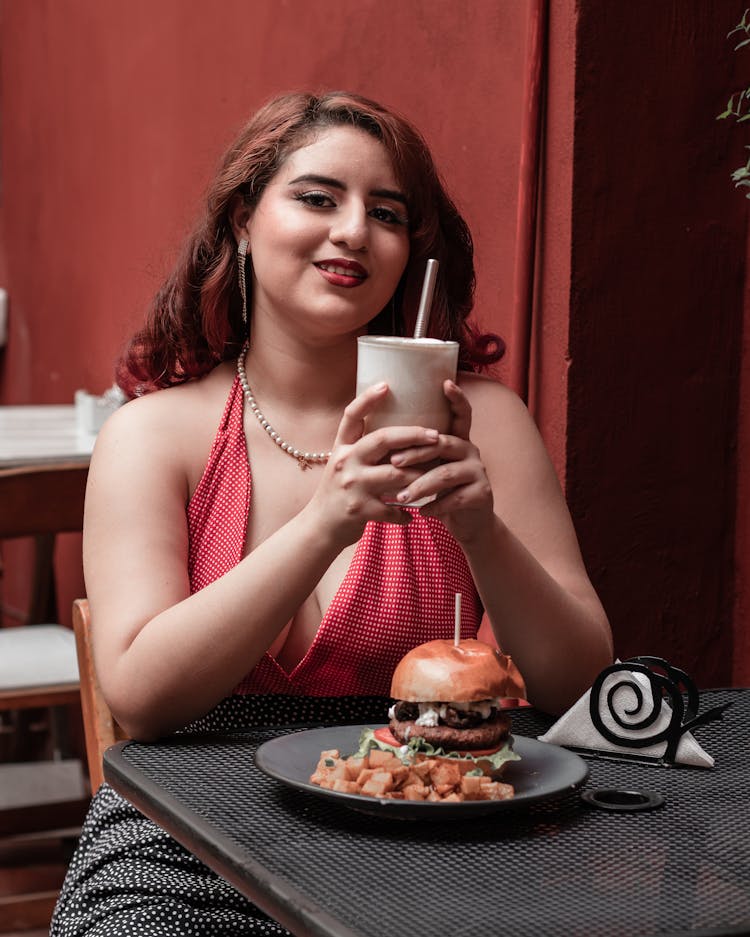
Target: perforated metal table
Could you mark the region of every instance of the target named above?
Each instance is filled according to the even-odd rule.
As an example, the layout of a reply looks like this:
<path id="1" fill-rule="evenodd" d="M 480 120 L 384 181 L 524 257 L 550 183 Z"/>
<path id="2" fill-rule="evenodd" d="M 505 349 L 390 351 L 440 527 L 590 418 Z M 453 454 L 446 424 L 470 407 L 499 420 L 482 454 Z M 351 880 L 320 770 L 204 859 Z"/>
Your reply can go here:
<path id="1" fill-rule="evenodd" d="M 701 708 L 732 701 L 721 721 L 699 728 L 695 736 L 717 761 L 713 769 L 669 767 L 590 758 L 590 775 L 584 788 L 650 789 L 664 795 L 664 805 L 651 811 L 614 813 L 588 806 L 576 792 L 524 810 L 474 818 L 426 823 L 370 817 L 283 785 L 259 772 L 252 759 L 259 744 L 290 729 L 251 730 L 228 737 L 176 738 L 154 744 L 120 743 L 105 754 L 105 776 L 110 784 L 263 909 L 296 934 L 335 937 L 393 937 L 406 934 L 429 937 L 541 937 L 750 934 L 750 741 L 750 689 L 703 692 Z M 532 710 L 514 711 L 514 734 L 535 738 L 551 721 Z"/>

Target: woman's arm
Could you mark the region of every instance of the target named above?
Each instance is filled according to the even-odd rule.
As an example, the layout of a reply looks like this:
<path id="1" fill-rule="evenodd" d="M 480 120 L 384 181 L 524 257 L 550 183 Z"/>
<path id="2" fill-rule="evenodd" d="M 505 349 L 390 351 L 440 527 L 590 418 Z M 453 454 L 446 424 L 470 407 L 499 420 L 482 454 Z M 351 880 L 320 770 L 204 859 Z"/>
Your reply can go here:
<path id="1" fill-rule="evenodd" d="M 612 659 L 612 641 L 607 617 L 586 573 L 574 529 L 559 483 L 535 425 L 521 401 L 508 389 L 484 378 L 463 377 L 461 389 L 447 381 L 446 390 L 454 412 L 453 435 L 442 437 L 437 448 L 445 463 L 412 483 L 402 496 L 404 501 L 435 492 L 439 499 L 421 512 L 441 518 L 462 546 L 498 642 L 510 654 L 524 677 L 531 702 L 548 712 L 560 712 L 573 703 Z M 392 458 L 397 465 L 411 464 L 421 457 L 417 449 L 405 459 Z"/>
<path id="2" fill-rule="evenodd" d="M 417 428 L 380 431 L 362 438 L 362 420 L 386 389 L 372 389 L 352 403 L 341 423 L 333 455 L 314 494 L 303 509 L 259 544 L 233 570 L 191 596 L 187 567 L 188 543 L 186 508 L 190 494 L 189 465 L 195 463 L 195 416 L 201 405 L 197 387 L 160 392 L 127 405 L 103 426 L 92 461 L 86 503 L 84 554 L 87 590 L 92 610 L 96 664 L 105 696 L 122 727 L 133 737 L 149 739 L 174 730 L 211 709 L 253 667 L 311 593 L 330 564 L 346 545 L 357 540 L 369 519 L 408 523 L 409 514 L 380 501 L 383 491 L 394 493 L 417 475 L 382 462 L 389 450 L 400 445 L 435 444 L 438 434 Z"/>

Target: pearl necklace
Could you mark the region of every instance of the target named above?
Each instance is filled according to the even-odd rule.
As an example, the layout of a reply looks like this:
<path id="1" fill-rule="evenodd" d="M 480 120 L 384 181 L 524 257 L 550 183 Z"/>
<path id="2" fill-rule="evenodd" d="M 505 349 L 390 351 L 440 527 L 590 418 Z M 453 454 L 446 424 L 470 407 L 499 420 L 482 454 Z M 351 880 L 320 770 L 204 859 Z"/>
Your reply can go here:
<path id="1" fill-rule="evenodd" d="M 327 464 L 332 452 L 313 452 L 301 451 L 285 441 L 274 429 L 262 413 L 252 393 L 248 383 L 244 365 L 244 359 L 247 349 L 245 344 L 237 360 L 237 373 L 244 396 L 250 409 L 258 420 L 262 427 L 279 448 L 290 456 L 297 460 L 301 470 L 306 470 L 313 464 Z"/>

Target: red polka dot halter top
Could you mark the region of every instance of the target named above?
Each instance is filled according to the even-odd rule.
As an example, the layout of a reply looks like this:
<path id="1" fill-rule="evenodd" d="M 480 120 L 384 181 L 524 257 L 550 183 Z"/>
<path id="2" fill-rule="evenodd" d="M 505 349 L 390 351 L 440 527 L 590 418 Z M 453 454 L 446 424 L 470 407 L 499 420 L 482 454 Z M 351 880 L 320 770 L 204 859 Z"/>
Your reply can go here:
<path id="1" fill-rule="evenodd" d="M 267 653 L 234 690 L 238 695 L 279 693 L 310 696 L 389 695 L 392 671 L 402 656 L 414 646 L 437 638 L 453 638 L 455 592 L 462 593 L 461 638 L 476 638 L 483 611 L 463 552 L 439 520 L 422 517 L 415 510 L 412 522 L 405 527 L 378 522 L 368 522 L 347 572 L 305 656 L 289 673 Z M 248 515 L 252 504 L 252 479 L 243 424 L 243 395 L 236 377 L 205 469 L 187 509 L 189 533 L 189 573 L 192 592 L 196 592 L 228 572 L 242 559 Z"/>

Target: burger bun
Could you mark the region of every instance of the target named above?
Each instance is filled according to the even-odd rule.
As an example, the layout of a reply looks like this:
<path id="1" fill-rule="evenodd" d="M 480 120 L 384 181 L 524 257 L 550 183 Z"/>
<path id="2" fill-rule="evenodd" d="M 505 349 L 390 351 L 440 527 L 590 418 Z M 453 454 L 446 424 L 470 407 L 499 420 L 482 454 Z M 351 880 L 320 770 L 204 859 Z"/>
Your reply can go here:
<path id="1" fill-rule="evenodd" d="M 453 640 L 440 639 L 421 644 L 406 654 L 397 665 L 392 677 L 391 694 L 395 699 L 414 702 L 449 701 L 470 702 L 504 696 L 506 675 L 497 650 L 484 643 L 474 639 L 465 639 L 456 644 Z"/>

